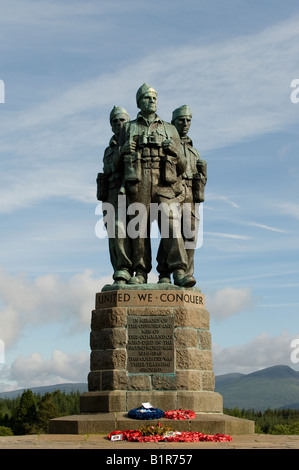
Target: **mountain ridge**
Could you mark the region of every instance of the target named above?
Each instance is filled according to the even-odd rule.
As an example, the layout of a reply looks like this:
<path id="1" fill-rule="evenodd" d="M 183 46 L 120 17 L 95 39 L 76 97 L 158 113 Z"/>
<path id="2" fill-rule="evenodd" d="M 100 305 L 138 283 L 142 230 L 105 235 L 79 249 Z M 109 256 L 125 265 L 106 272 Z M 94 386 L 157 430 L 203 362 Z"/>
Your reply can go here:
<path id="1" fill-rule="evenodd" d="M 215 391 L 219 393 L 223 396 L 223 403 L 225 408 L 253 409 L 263 411 L 268 408 L 273 409 L 295 407 L 299 400 L 299 373 L 288 366 L 282 365 L 273 366 L 247 374 L 242 374 L 238 377 L 231 377 L 232 374 L 225 374 L 228 376 L 225 380 L 225 375 L 220 377 L 220 381 L 215 376 Z"/>
<path id="2" fill-rule="evenodd" d="M 276 365 L 249 373 L 250 374 L 231 373 L 219 375 L 215 377 L 215 391 L 222 395 L 224 408 L 228 408 L 251 409 L 263 411 L 266 409 L 283 409 L 288 408 L 299 409 L 299 372 L 288 366 L 282 365 Z M 0 392 L 0 399 L 9 398 L 14 398 L 21 395 L 25 389 L 31 389 L 33 393 L 42 395 L 48 392 L 51 393 L 57 390 L 67 393 L 79 391 L 81 393 L 88 391 L 87 383 L 63 383 L 53 385 L 37 387 L 31 387 L 5 392 Z"/>

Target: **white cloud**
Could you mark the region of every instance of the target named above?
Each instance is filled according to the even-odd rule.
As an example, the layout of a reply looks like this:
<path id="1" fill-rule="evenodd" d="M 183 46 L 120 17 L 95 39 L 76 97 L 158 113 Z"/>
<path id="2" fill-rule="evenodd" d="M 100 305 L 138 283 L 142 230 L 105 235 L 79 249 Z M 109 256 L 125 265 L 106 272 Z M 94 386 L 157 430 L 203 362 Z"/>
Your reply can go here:
<path id="1" fill-rule="evenodd" d="M 298 203 L 290 202 L 283 202 L 285 203 L 280 203 L 275 206 L 284 214 L 295 218 L 299 220 L 299 205 Z"/>
<path id="2" fill-rule="evenodd" d="M 238 204 L 229 197 L 227 196 L 219 195 L 207 192 L 206 200 L 207 202 L 212 201 L 217 201 L 226 202 L 235 208 L 240 208 L 239 204 Z"/>
<path id="3" fill-rule="evenodd" d="M 10 383 L 10 389 L 13 385 L 14 389 L 50 385 L 62 383 L 87 382 L 87 375 L 89 371 L 89 352 L 85 351 L 78 352 L 75 354 L 68 354 L 58 350 L 54 350 L 50 359 L 43 359 L 40 353 L 32 353 L 29 357 L 19 356 L 14 360 L 11 366 L 6 368 L 5 373 L 1 375 L 1 379 L 5 375 L 6 384 Z"/>
<path id="4" fill-rule="evenodd" d="M 50 275 L 39 276 L 32 280 L 24 274 L 11 275 L 0 268 L 0 338 L 4 341 L 6 350 L 17 341 L 25 328 L 31 325 L 41 325 L 49 323 L 68 324 L 69 333 L 86 329 L 88 335 L 91 312 L 94 308 L 95 294 L 100 291 L 104 284 L 111 283 L 111 277 L 97 279 L 89 269 L 66 280 L 62 279 L 58 276 Z"/>
<path id="5" fill-rule="evenodd" d="M 247 225 L 253 226 L 259 228 L 260 228 L 271 231 L 281 233 L 287 233 L 287 231 L 285 230 L 270 226 L 258 223 L 252 222 L 248 222 Z"/>
<path id="6" fill-rule="evenodd" d="M 225 233 L 217 232 L 205 232 L 205 235 L 218 237 L 222 238 L 226 238 L 240 240 L 248 240 L 252 238 L 252 237 L 246 235 L 236 234 Z"/>
<path id="7" fill-rule="evenodd" d="M 249 309 L 250 310 L 254 307 L 255 301 L 249 288 L 241 288 L 225 287 L 227 288 L 220 289 L 211 294 L 206 294 L 206 302 L 207 308 L 211 314 L 211 317 L 216 320 L 221 320 L 237 314 Z"/>
<path id="8" fill-rule="evenodd" d="M 299 338 L 299 333 L 295 336 L 291 336 L 288 331 L 284 331 L 276 337 L 271 337 L 268 333 L 264 332 L 246 344 L 226 348 L 222 348 L 216 344 L 213 345 L 213 354 L 214 370 L 216 375 L 226 374 L 231 372 L 248 373 L 253 372 L 257 370 L 276 365 L 287 365 L 293 368 L 297 367 L 291 362 L 291 355 L 294 349 L 291 347 L 291 343 L 294 338 Z"/>

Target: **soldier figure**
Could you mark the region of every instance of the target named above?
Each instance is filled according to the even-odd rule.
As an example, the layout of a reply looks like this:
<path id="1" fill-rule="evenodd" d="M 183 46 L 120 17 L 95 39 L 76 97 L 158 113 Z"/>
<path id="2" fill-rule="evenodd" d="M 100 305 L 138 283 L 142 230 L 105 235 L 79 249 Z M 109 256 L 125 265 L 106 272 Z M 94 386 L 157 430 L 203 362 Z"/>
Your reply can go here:
<path id="1" fill-rule="evenodd" d="M 119 153 L 119 137 L 120 131 L 125 122 L 129 121 L 130 117 L 125 109 L 119 106 L 114 106 L 110 114 L 110 122 L 112 130 L 114 134 L 110 140 L 109 145 L 104 152 L 103 163 L 103 173 L 99 173 L 97 178 L 98 188 L 97 198 L 105 203 L 109 203 L 114 210 L 107 214 L 113 224 L 112 229 L 109 223 L 106 226 L 108 232 L 109 248 L 111 263 L 114 270 L 113 278 L 115 284 L 120 284 L 125 283 L 131 278 L 132 272 L 132 267 L 130 247 L 130 241 L 126 235 L 126 220 L 119 216 L 120 209 L 119 204 L 119 197 L 122 193 L 123 177 L 123 163 Z M 105 204 L 103 208 L 105 212 Z M 123 210 L 126 211 L 126 206 Z M 112 233 L 109 233 L 110 229 Z"/>
<path id="2" fill-rule="evenodd" d="M 180 136 L 181 147 L 186 160 L 186 168 L 184 172 L 181 176 L 183 190 L 179 198 L 182 204 L 182 227 L 181 231 L 185 244 L 188 260 L 188 265 L 187 272 L 188 276 L 193 276 L 194 270 L 194 252 L 197 240 L 198 227 L 199 223 L 196 203 L 200 203 L 204 201 L 204 191 L 207 180 L 207 162 L 201 159 L 199 152 L 193 146 L 192 141 L 188 135 L 192 118 L 192 114 L 191 110 L 188 106 L 184 105 L 173 111 L 172 118 L 172 123 L 176 128 Z M 161 272 L 159 282 L 170 282 L 170 275 L 165 264 L 165 256 L 162 250 L 159 248 L 158 257 L 158 271 Z"/>
<path id="3" fill-rule="evenodd" d="M 161 222 L 167 218 L 169 222 L 169 236 L 161 237 L 161 249 L 165 254 L 165 264 L 169 273 L 173 274 L 175 284 L 184 287 L 192 287 L 196 281 L 192 276 L 187 275 L 188 260 L 182 237 L 174 234 L 178 226 L 181 227 L 181 216 L 174 211 L 169 213 L 170 206 L 179 205 L 177 197 L 180 192 L 177 178 L 186 170 L 186 160 L 181 151 L 179 135 L 174 125 L 165 122 L 156 114 L 157 106 L 157 92 L 147 84 L 143 84 L 138 90 L 136 97 L 137 105 L 140 110 L 135 120 L 125 123 L 120 132 L 120 153 L 123 157 L 124 163 L 125 183 L 127 202 L 127 208 L 136 203 L 141 203 L 146 209 L 139 224 L 147 227 L 144 236 L 131 237 L 132 250 L 131 254 L 132 270 L 134 274 L 129 281 L 130 284 L 141 284 L 146 283 L 148 274 L 151 270 L 150 217 L 150 204 L 154 203 L 158 204 L 161 211 L 161 217 L 157 220 L 161 233 Z"/>

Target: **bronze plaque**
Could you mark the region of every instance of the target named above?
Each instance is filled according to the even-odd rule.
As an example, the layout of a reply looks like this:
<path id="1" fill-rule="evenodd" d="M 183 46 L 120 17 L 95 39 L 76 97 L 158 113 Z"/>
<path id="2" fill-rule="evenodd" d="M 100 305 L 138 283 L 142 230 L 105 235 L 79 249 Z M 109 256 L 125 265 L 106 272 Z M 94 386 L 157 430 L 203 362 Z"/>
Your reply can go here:
<path id="1" fill-rule="evenodd" d="M 129 373 L 174 373 L 174 322 L 173 317 L 167 316 L 141 316 L 128 316 L 128 343 L 127 347 L 128 369 Z"/>

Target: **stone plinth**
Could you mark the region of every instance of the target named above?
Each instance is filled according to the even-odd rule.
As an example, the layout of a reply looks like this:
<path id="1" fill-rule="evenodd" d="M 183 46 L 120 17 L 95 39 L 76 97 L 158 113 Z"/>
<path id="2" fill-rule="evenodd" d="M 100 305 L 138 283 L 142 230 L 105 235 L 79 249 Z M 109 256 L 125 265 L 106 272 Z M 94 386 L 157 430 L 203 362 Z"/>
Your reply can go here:
<path id="1" fill-rule="evenodd" d="M 162 418 L 158 420 L 149 421 L 143 421 L 131 419 L 124 413 L 91 413 L 57 418 L 50 420 L 49 429 L 49 434 L 99 434 L 103 433 L 107 435 L 113 431 L 129 429 L 137 429 L 141 427 L 152 423 L 155 424 L 159 421 L 163 426 L 167 426 L 177 431 L 192 431 L 201 432 L 207 434 L 224 434 L 233 435 L 250 434 L 254 433 L 254 422 L 246 419 L 237 418 L 219 413 L 197 413 L 195 419 L 178 421 Z"/>
<path id="2" fill-rule="evenodd" d="M 113 290 L 105 289 L 96 295 L 95 309 L 92 313 L 90 341 L 91 352 L 90 359 L 90 371 L 88 377 L 88 392 L 81 394 L 80 409 L 81 415 L 54 419 L 50 421 L 49 432 L 54 434 L 73 433 L 108 433 L 114 430 L 128 428 L 133 429 L 140 426 L 140 421 L 128 419 L 128 411 L 141 406 L 144 402 L 150 402 L 152 406 L 163 410 L 188 409 L 196 412 L 196 419 L 186 421 L 158 420 L 169 426 L 175 425 L 176 430 L 190 430 L 211 433 L 245 434 L 254 432 L 254 422 L 223 415 L 223 397 L 214 391 L 215 381 L 212 358 L 209 313 L 205 308 L 205 298 L 198 288 L 181 289 L 171 285 L 148 285 L 137 288 L 133 286 Z"/>
<path id="3" fill-rule="evenodd" d="M 96 309 L 92 312 L 90 345 L 91 349 L 90 372 L 88 376 L 88 385 L 89 391 L 81 396 L 81 412 L 123 412 L 139 406 L 144 402 L 150 402 L 154 407 L 165 409 L 187 408 L 199 412 L 222 412 L 222 397 L 214 391 L 215 380 L 213 370 L 211 346 L 211 337 L 209 329 L 209 314 L 205 307 L 204 295 L 197 289 L 176 289 L 172 287 L 168 289 L 139 289 L 135 288 L 101 292 L 96 295 Z"/>

